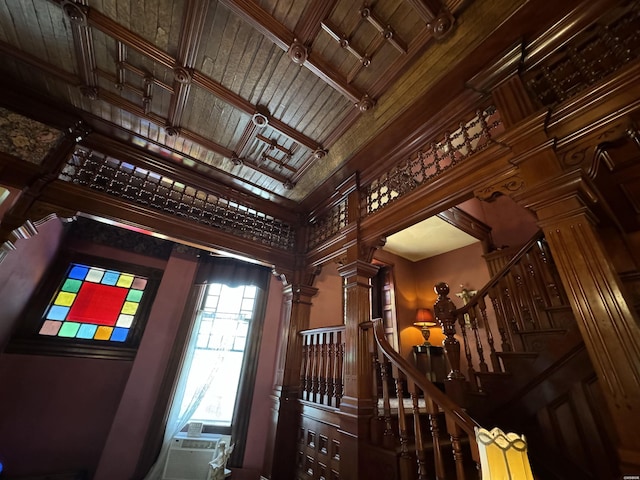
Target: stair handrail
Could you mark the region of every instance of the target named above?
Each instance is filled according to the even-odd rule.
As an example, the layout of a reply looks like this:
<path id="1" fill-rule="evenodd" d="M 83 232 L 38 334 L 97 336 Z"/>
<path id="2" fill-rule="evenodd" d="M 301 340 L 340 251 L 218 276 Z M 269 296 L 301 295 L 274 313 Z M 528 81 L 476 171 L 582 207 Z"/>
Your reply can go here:
<path id="1" fill-rule="evenodd" d="M 490 289 L 498 283 L 501 279 L 507 275 L 510 271 L 536 243 L 544 239 L 544 235 L 542 230 L 538 230 L 517 252 L 489 281 L 486 285 L 479 290 L 472 296 L 470 298 L 466 304 L 456 309 L 453 313 L 459 318 L 470 310 L 478 303 L 479 299 L 485 296 Z"/>
<path id="2" fill-rule="evenodd" d="M 480 463 L 478 447 L 475 437 L 475 428 L 481 428 L 481 426 L 472 418 L 457 404 L 430 381 L 426 377 L 425 375 L 407 361 L 397 352 L 393 348 L 388 342 L 385 337 L 383 321 L 381 318 L 371 319 L 373 327 L 374 337 L 380 350 L 390 363 L 403 373 L 407 379 L 411 380 L 421 391 L 433 401 L 444 414 L 447 420 L 448 428 L 451 420 L 468 435 L 471 447 L 471 454 L 473 459 L 476 463 Z"/>

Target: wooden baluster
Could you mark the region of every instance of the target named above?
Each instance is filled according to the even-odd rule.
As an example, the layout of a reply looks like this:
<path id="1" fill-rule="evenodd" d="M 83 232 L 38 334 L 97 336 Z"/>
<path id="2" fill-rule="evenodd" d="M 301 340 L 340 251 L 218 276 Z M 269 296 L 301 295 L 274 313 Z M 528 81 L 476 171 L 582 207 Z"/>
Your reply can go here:
<path id="1" fill-rule="evenodd" d="M 324 404 L 325 400 L 326 390 L 326 378 L 324 374 L 326 367 L 326 349 L 327 345 L 326 342 L 327 340 L 325 332 L 319 334 L 318 338 L 319 342 L 318 373 L 318 403 Z"/>
<path id="2" fill-rule="evenodd" d="M 496 316 L 501 340 L 501 347 L 502 351 L 507 352 L 513 351 L 511 346 L 508 324 L 506 315 L 499 297 L 499 286 L 494 286 L 490 288 L 490 296 L 494 312 Z"/>
<path id="3" fill-rule="evenodd" d="M 305 334 L 303 337 L 302 355 L 301 378 L 301 398 L 308 401 L 309 375 L 308 377 L 309 359 L 309 336 Z"/>
<path id="4" fill-rule="evenodd" d="M 434 460 L 436 479 L 445 479 L 444 463 L 440 441 L 440 431 L 438 423 L 439 408 L 433 399 L 425 397 L 426 406 L 429 418 L 429 422 L 433 445 Z"/>
<path id="5" fill-rule="evenodd" d="M 392 368 L 392 372 L 395 382 L 397 399 L 398 401 L 398 424 L 400 444 L 400 456 L 399 460 L 400 470 L 400 478 L 412 478 L 412 463 L 408 448 L 409 442 L 407 426 L 406 421 L 406 417 L 403 400 L 404 389 L 401 374 L 395 365 Z"/>
<path id="6" fill-rule="evenodd" d="M 334 391 L 335 407 L 339 408 L 343 392 L 343 357 L 344 353 L 343 332 L 338 332 L 335 352 L 334 375 Z"/>
<path id="7" fill-rule="evenodd" d="M 335 357 L 334 351 L 337 332 L 333 331 L 328 333 L 328 337 L 327 356 L 325 373 L 326 383 L 326 405 L 333 406 L 332 402 L 334 397 L 334 391 L 335 385 L 333 376 Z"/>
<path id="8" fill-rule="evenodd" d="M 500 362 L 495 349 L 493 333 L 487 316 L 487 309 L 485 301 L 486 295 L 478 299 L 478 307 L 480 311 L 483 324 L 487 337 L 487 341 L 489 345 L 490 353 L 490 359 L 492 367 L 492 371 L 496 372 L 500 372 L 501 370 Z"/>
<path id="9" fill-rule="evenodd" d="M 313 402 L 317 402 L 316 394 L 318 389 L 317 378 L 318 354 L 318 337 L 317 333 L 314 333 L 311 338 L 311 351 L 312 355 L 311 360 L 311 371 L 310 373 L 311 379 L 310 400 Z"/>
<path id="10" fill-rule="evenodd" d="M 470 343 L 467 336 L 467 326 L 463 316 L 460 321 L 460 328 L 462 339 L 462 343 L 466 360 L 467 366 L 467 377 L 470 379 L 472 388 L 475 392 L 479 389 L 476 381 L 475 370 L 473 365 L 473 361 L 472 352 L 470 347 Z"/>
<path id="11" fill-rule="evenodd" d="M 500 301 L 501 301 L 508 320 L 509 329 L 509 333 L 511 340 L 511 345 L 515 351 L 523 351 L 522 342 L 518 334 L 521 330 L 519 315 L 514 307 L 516 304 L 514 299 L 511 296 L 510 278 L 504 278 L 499 281 L 500 289 Z"/>
<path id="12" fill-rule="evenodd" d="M 396 437 L 393 431 L 389 391 L 390 369 L 390 363 L 385 358 L 381 351 L 379 349 L 378 354 L 379 363 L 381 374 L 382 389 L 383 405 L 383 418 L 384 422 L 383 445 L 388 448 L 390 448 L 395 445 Z"/>
<path id="13" fill-rule="evenodd" d="M 456 471 L 456 478 L 459 480 L 465 480 L 464 459 L 462 449 L 461 437 L 462 431 L 458 424 L 452 421 L 448 426 L 448 430 L 450 435 L 452 450 Z"/>
<path id="14" fill-rule="evenodd" d="M 414 382 L 410 381 L 408 383 L 408 389 L 412 402 L 415 447 L 417 462 L 418 480 L 426 480 L 427 478 L 426 460 L 422 436 L 422 431 L 420 421 L 419 401 L 418 400 L 417 388 Z"/>
<path id="15" fill-rule="evenodd" d="M 474 334 L 475 341 L 476 345 L 476 350 L 478 354 L 479 362 L 479 367 L 481 372 L 488 372 L 488 366 L 485 361 L 484 354 L 484 349 L 479 333 L 478 328 L 478 324 L 477 313 L 474 306 L 469 311 L 471 327 Z"/>

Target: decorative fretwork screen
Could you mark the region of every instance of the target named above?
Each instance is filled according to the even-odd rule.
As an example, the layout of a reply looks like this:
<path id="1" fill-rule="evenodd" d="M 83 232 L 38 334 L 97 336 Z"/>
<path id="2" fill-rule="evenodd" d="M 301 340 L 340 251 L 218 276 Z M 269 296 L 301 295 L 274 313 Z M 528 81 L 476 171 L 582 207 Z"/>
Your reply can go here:
<path id="1" fill-rule="evenodd" d="M 482 110 L 478 110 L 473 118 L 459 123 L 459 127 L 451 133 L 445 132 L 440 139 L 432 142 L 373 181 L 370 185 L 366 186 L 361 205 L 361 213 L 363 217 L 375 212 L 388 205 L 394 200 L 424 184 L 433 178 L 438 176 L 475 153 L 487 147 L 495 136 L 503 131 L 503 125 L 496 107 L 489 106 Z"/>
<path id="2" fill-rule="evenodd" d="M 294 231 L 292 226 L 271 216 L 228 199 L 182 183 L 167 177 L 79 146 L 70 158 L 59 176 L 61 180 L 80 185 L 130 201 L 134 203 L 216 228 L 225 232 L 272 247 L 291 250 L 294 246 Z"/>
<path id="3" fill-rule="evenodd" d="M 535 98 L 543 105 L 550 106 L 569 98 L 613 73 L 640 56 L 640 11 L 636 8 L 629 11 L 622 9 L 615 19 L 605 24 L 595 24 L 578 35 L 574 39 L 543 62 L 524 74 L 527 87 Z"/>
<path id="4" fill-rule="evenodd" d="M 347 225 L 348 220 L 347 215 L 347 200 L 344 199 L 323 216 L 310 223 L 309 228 L 309 248 L 313 248 L 326 239 L 334 235 Z"/>

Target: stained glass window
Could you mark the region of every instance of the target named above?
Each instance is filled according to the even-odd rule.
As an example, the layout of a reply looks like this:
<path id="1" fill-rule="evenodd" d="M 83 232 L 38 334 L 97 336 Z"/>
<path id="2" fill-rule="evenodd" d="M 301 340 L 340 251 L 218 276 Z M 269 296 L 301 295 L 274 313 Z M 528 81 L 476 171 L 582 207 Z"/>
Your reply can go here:
<path id="1" fill-rule="evenodd" d="M 43 323 L 39 331 L 40 335 L 113 342 L 126 342 L 135 323 L 141 302 L 147 286 L 147 278 L 141 276 L 115 270 L 105 269 L 73 262 L 68 269 L 61 286 L 54 296 L 46 311 Z"/>

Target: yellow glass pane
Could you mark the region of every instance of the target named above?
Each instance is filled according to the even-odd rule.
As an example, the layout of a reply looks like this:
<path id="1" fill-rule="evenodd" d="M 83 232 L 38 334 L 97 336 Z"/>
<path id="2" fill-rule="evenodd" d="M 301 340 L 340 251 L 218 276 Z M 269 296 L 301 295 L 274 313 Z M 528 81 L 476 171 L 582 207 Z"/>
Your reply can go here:
<path id="1" fill-rule="evenodd" d="M 94 339 L 99 340 L 109 340 L 111 336 L 113 329 L 113 327 L 103 326 L 99 326 L 96 331 L 95 336 L 94 334 Z"/>
<path id="2" fill-rule="evenodd" d="M 131 275 L 121 274 L 116 284 L 116 286 L 125 288 L 129 288 L 134 280 L 134 276 Z"/>
<path id="3" fill-rule="evenodd" d="M 76 293 L 64 292 L 60 292 L 56 298 L 54 302 L 54 305 L 66 306 L 71 306 L 73 303 L 76 297 Z"/>
<path id="4" fill-rule="evenodd" d="M 124 304 L 121 311 L 122 314 L 133 315 L 136 313 L 139 304 L 136 302 L 124 302 Z"/>

